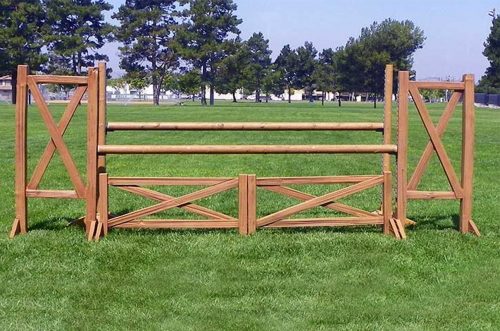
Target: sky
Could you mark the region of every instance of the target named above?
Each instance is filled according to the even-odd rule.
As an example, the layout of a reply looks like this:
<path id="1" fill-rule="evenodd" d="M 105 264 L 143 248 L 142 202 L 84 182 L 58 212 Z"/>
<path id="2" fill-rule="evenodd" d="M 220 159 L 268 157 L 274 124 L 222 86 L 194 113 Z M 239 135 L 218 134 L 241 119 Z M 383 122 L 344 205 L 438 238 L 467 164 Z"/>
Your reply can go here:
<path id="1" fill-rule="evenodd" d="M 414 66 L 418 79 L 441 78 L 461 79 L 463 73 L 473 73 L 477 81 L 483 75 L 489 63 L 483 55 L 484 43 L 490 31 L 491 17 L 487 13 L 497 6 L 497 12 L 500 13 L 500 2 L 492 0 L 422 0 L 416 1 L 398 0 L 233 0 L 238 6 L 236 15 L 244 21 L 239 27 L 242 39 L 247 39 L 255 32 L 262 32 L 270 42 L 270 47 L 273 52 L 273 59 L 277 56 L 284 45 L 289 44 L 295 48 L 310 40 L 317 49 L 336 48 L 345 44 L 349 37 L 358 37 L 361 29 L 370 25 L 375 21 L 380 22 L 387 18 L 399 20 L 410 20 L 423 30 L 427 38 L 422 49 L 417 50 L 414 56 Z M 119 69 L 118 46 L 115 42 L 105 45 L 104 51 L 110 58 L 110 64 L 116 76 L 123 72 Z M 114 7 L 115 11 L 125 0 L 108 0 Z"/>

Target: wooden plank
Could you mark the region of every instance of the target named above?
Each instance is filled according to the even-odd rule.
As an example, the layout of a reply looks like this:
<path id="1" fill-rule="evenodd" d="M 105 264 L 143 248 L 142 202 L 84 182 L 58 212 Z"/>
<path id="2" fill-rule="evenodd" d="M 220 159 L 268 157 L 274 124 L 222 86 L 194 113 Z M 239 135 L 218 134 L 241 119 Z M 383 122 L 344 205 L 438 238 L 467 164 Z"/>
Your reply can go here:
<path id="1" fill-rule="evenodd" d="M 423 152 L 421 157 L 408 183 L 408 190 L 416 190 L 431 157 L 434 150 L 432 142 L 429 141 Z M 436 128 L 439 137 L 442 137 L 453 114 L 455 109 L 458 102 L 462 96 L 462 92 L 454 92 L 451 97 L 440 119 Z"/>
<path id="2" fill-rule="evenodd" d="M 195 220 L 191 221 L 185 220 L 133 220 L 126 223 L 118 224 L 112 226 L 115 228 L 132 228 L 155 229 L 223 229 L 238 228 L 238 221 L 205 220 Z"/>
<path id="3" fill-rule="evenodd" d="M 229 177 L 217 178 L 215 177 L 109 177 L 109 184 L 113 186 L 131 186 L 135 185 L 140 186 L 209 186 L 219 184 L 233 178 Z"/>
<path id="4" fill-rule="evenodd" d="M 350 154 L 353 153 L 364 153 L 368 154 L 375 153 L 397 153 L 397 145 L 99 145 L 98 150 L 99 154 L 195 154 L 319 154 L 342 153 Z"/>
<path id="5" fill-rule="evenodd" d="M 81 85 L 88 85 L 88 76 L 73 76 L 51 75 L 31 75 L 31 77 L 36 84 L 58 84 Z"/>
<path id="6" fill-rule="evenodd" d="M 206 217 L 215 219 L 236 221 L 236 218 L 230 216 L 195 204 L 189 203 L 178 207 L 180 208 L 193 213 Z M 170 201 L 175 199 L 175 197 L 162 193 L 141 187 L 125 186 L 120 186 L 119 188 L 125 191 L 140 195 L 144 197 L 158 201 Z"/>
<path id="7" fill-rule="evenodd" d="M 99 173 L 99 199 L 98 201 L 99 223 L 102 227 L 103 235 L 106 236 L 108 232 L 109 203 L 108 180 L 108 173 Z"/>
<path id="8" fill-rule="evenodd" d="M 257 224 L 259 226 L 265 226 L 300 212 L 309 209 L 325 204 L 325 203 L 345 197 L 373 187 L 383 182 L 383 178 L 382 176 L 372 179 L 332 192 L 323 195 L 284 209 L 277 212 L 258 219 Z"/>
<path id="9" fill-rule="evenodd" d="M 383 191 L 383 201 L 382 205 L 383 221 L 384 226 L 383 227 L 383 231 L 386 235 L 390 234 L 390 221 L 392 217 L 393 213 L 392 206 L 392 175 L 390 171 L 384 171 L 383 176 L 384 176 Z"/>
<path id="10" fill-rule="evenodd" d="M 171 130 L 180 131 L 184 130 L 193 131 L 209 130 L 224 131 L 289 131 L 315 131 L 322 130 L 333 131 L 337 130 L 356 131 L 380 131 L 384 129 L 384 123 L 362 122 L 347 122 L 323 123 L 317 122 L 313 123 L 301 122 L 296 123 L 280 122 L 273 123 L 265 122 L 258 123 L 250 122 L 227 122 L 223 123 L 199 122 L 193 122 L 189 123 L 183 122 L 110 122 L 107 126 L 107 131 L 145 130 Z"/>
<path id="11" fill-rule="evenodd" d="M 99 145 L 106 145 L 106 116 L 107 112 L 106 93 L 106 62 L 99 62 L 98 65 L 98 136 L 97 140 Z M 98 155 L 98 172 L 101 173 L 106 171 L 106 159 L 105 155 Z"/>
<path id="12" fill-rule="evenodd" d="M 75 190 L 47 190 L 31 189 L 27 189 L 26 192 L 26 196 L 32 198 L 45 198 L 74 199 L 78 199 L 80 198 Z"/>
<path id="13" fill-rule="evenodd" d="M 9 239 L 13 239 L 16 235 L 20 233 L 20 220 L 16 218 L 15 218 L 12 225 L 11 230 L 9 233 Z"/>
<path id="14" fill-rule="evenodd" d="M 28 224 L 27 215 L 27 201 L 26 192 L 27 170 L 27 110 L 28 90 L 27 79 L 29 67 L 25 65 L 19 65 L 17 71 L 17 80 L 16 111 L 15 118 L 16 122 L 15 151 L 15 167 L 16 171 L 15 176 L 15 192 L 16 214 L 14 224 L 19 221 L 19 233 L 23 234 L 27 233 Z"/>
<path id="15" fill-rule="evenodd" d="M 373 225 L 383 225 L 383 216 L 373 216 L 371 217 L 350 217 L 328 218 L 313 218 L 293 219 L 281 220 L 271 224 L 264 226 L 267 228 L 282 228 L 305 227 L 327 227 L 350 226 Z"/>
<path id="16" fill-rule="evenodd" d="M 96 222 L 97 217 L 98 189 L 97 155 L 98 118 L 98 70 L 95 68 L 88 68 L 88 96 L 87 119 L 87 176 L 86 199 L 86 225 Z"/>
<path id="17" fill-rule="evenodd" d="M 256 179 L 257 186 L 269 186 L 274 185 L 278 186 L 287 185 L 318 184 L 342 184 L 357 183 L 365 181 L 373 178 L 378 176 L 370 176 L 362 175 L 360 176 L 322 176 L 300 177 L 261 177 Z"/>
<path id="18" fill-rule="evenodd" d="M 443 90 L 451 90 L 460 91 L 464 90 L 465 86 L 463 82 L 445 82 L 423 81 L 410 81 L 409 84 L 410 88 L 424 89 Z"/>
<path id="19" fill-rule="evenodd" d="M 452 200 L 456 200 L 456 197 L 454 192 L 450 191 L 423 191 L 409 190 L 408 189 L 407 194 L 408 199 L 417 200 L 431 200 L 436 199 L 443 200 L 448 199 Z"/>
<path id="20" fill-rule="evenodd" d="M 305 193 L 285 186 L 261 186 L 265 189 L 291 197 L 299 200 L 306 201 L 317 197 L 317 196 L 310 194 Z M 320 206 L 322 207 L 359 217 L 366 216 L 373 216 L 373 214 L 369 212 L 337 202 L 329 202 Z"/>
<path id="21" fill-rule="evenodd" d="M 479 237 L 480 236 L 481 236 L 480 232 L 478 228 L 474 222 L 475 221 L 470 220 L 469 223 L 469 232 Z"/>
<path id="22" fill-rule="evenodd" d="M 439 160 L 445 172 L 449 182 L 457 198 L 459 198 L 463 196 L 462 188 L 455 171 L 436 129 L 433 124 L 429 114 L 425 105 L 420 97 L 419 91 L 413 87 L 410 87 L 410 93 L 413 97 L 418 113 L 422 121 L 435 150 Z"/>
<path id="23" fill-rule="evenodd" d="M 59 152 L 61 159 L 67 170 L 71 180 L 79 197 L 85 197 L 85 187 L 80 177 L 78 170 L 70 153 L 63 139 L 62 138 L 44 99 L 33 79 L 29 75 L 28 79 L 28 83 L 31 91 L 46 127 L 54 144 Z"/>
<path id="24" fill-rule="evenodd" d="M 470 225 L 472 221 L 473 178 L 474 156 L 475 113 L 474 106 L 474 76 L 469 74 L 463 77 L 465 88 L 462 118 L 462 161 L 461 168 L 462 176 L 461 184 L 463 187 L 463 197 L 460 206 L 460 216 L 459 229 L 462 233 L 466 233 L 470 231 Z"/>
<path id="25" fill-rule="evenodd" d="M 238 179 L 232 179 L 225 182 L 191 193 L 184 195 L 173 200 L 161 202 L 161 203 L 122 215 L 109 220 L 109 226 L 114 226 L 128 222 L 132 220 L 163 211 L 183 205 L 227 190 L 236 187 L 238 184 Z"/>
<path id="26" fill-rule="evenodd" d="M 38 186 L 56 150 L 56 147 L 52 139 L 51 139 L 47 145 L 33 173 L 30 181 L 27 187 L 30 189 L 36 189 Z M 62 136 L 64 135 L 69 125 L 83 96 L 87 90 L 87 86 L 78 86 L 75 91 L 74 95 L 67 106 L 65 111 L 59 122 L 58 127 L 58 133 Z"/>
<path id="27" fill-rule="evenodd" d="M 256 212 L 257 208 L 256 183 L 256 174 L 251 174 L 253 175 L 248 175 L 247 180 L 247 191 L 248 189 L 247 198 L 248 205 L 247 210 L 247 224 L 248 234 L 256 233 L 257 223 L 257 219 Z"/>
<path id="28" fill-rule="evenodd" d="M 407 181 L 408 155 L 408 103 L 409 71 L 400 71 L 398 78 L 399 83 L 398 100 L 398 142 L 397 165 L 397 189 L 396 218 L 402 220 L 406 220 L 407 196 Z"/>
<path id="29" fill-rule="evenodd" d="M 383 130 L 384 138 L 384 144 L 389 145 L 392 143 L 392 106 L 393 84 L 393 65 L 387 65 L 385 69 L 385 74 L 384 97 L 384 132 Z M 383 154 L 383 171 L 391 171 L 391 158 L 390 154 Z"/>
<path id="30" fill-rule="evenodd" d="M 248 235 L 248 175 L 244 174 L 240 174 L 238 178 L 238 198 L 239 196 L 238 204 L 239 202 L 238 213 L 239 217 L 238 222 L 239 233 L 242 235 Z"/>

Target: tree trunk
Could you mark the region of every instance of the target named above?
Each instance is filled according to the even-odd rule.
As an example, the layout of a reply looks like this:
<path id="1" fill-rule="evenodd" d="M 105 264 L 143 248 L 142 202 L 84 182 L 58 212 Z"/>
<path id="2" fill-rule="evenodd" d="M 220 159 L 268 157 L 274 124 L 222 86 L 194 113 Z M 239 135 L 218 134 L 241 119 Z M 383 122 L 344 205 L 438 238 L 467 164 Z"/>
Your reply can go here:
<path id="1" fill-rule="evenodd" d="M 232 94 L 233 99 L 233 103 L 237 103 L 236 96 L 236 91 L 233 91 Z"/>
<path id="2" fill-rule="evenodd" d="M 210 106 L 214 106 L 214 99 L 215 95 L 214 86 L 213 84 L 210 84 Z"/>
<path id="3" fill-rule="evenodd" d="M 291 103 L 291 89 L 289 86 L 288 91 L 288 103 Z"/>
<path id="4" fill-rule="evenodd" d="M 193 94 L 192 96 L 192 100 L 194 103 L 195 99 L 195 94 Z"/>
<path id="5" fill-rule="evenodd" d="M 338 101 L 338 106 L 341 107 L 342 105 L 342 101 L 340 96 L 339 94 Z"/>
<path id="6" fill-rule="evenodd" d="M 374 94 L 374 109 L 378 108 L 377 107 L 377 96 L 378 95 Z"/>
<path id="7" fill-rule="evenodd" d="M 12 104 L 16 105 L 17 91 L 17 68 L 11 71 L 11 81 L 12 91 L 11 96 Z"/>
<path id="8" fill-rule="evenodd" d="M 325 92 L 322 92 L 322 106 L 324 106 Z"/>
<path id="9" fill-rule="evenodd" d="M 205 106 L 207 105 L 206 94 L 206 86 L 205 82 L 206 74 L 206 64 L 202 65 L 202 77 L 201 96 L 201 105 Z"/>
<path id="10" fill-rule="evenodd" d="M 266 103 L 268 103 L 269 97 L 271 95 L 267 94 L 266 95 Z"/>
<path id="11" fill-rule="evenodd" d="M 255 101 L 256 103 L 260 102 L 260 91 L 258 88 L 256 91 L 256 96 Z"/>
<path id="12" fill-rule="evenodd" d="M 81 76 L 82 70 L 81 72 L 82 66 L 81 64 L 82 60 L 81 52 L 78 52 L 77 72 L 79 76 L 80 74 Z"/>

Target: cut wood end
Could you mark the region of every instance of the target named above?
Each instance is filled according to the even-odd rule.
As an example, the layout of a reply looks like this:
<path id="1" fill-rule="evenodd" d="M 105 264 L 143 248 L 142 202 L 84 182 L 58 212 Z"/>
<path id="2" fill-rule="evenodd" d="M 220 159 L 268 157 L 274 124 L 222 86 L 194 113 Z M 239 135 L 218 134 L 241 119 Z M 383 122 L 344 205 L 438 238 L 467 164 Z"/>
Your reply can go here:
<path id="1" fill-rule="evenodd" d="M 480 232 L 477 226 L 474 222 L 475 221 L 469 220 L 469 232 L 479 237 L 481 236 Z"/>
<path id="2" fill-rule="evenodd" d="M 21 232 L 20 223 L 19 219 L 15 218 L 13 222 L 12 228 L 9 234 L 9 239 L 13 239 L 15 236 Z"/>

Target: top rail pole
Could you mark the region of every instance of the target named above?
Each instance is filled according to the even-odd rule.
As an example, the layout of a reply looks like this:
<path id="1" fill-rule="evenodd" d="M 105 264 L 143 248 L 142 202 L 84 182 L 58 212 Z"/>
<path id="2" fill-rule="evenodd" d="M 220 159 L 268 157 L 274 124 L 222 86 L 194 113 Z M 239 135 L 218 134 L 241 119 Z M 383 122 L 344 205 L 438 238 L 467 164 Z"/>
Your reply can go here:
<path id="1" fill-rule="evenodd" d="M 177 130 L 196 131 L 200 130 L 229 131 L 288 131 L 310 131 L 334 130 L 357 131 L 382 131 L 384 128 L 384 123 L 370 122 L 365 123 L 361 122 L 357 123 L 348 122 L 326 123 L 288 123 L 284 122 L 266 123 L 238 122 L 215 123 L 179 122 L 175 123 L 169 122 L 110 122 L 107 126 L 107 131 L 132 130 Z"/>

